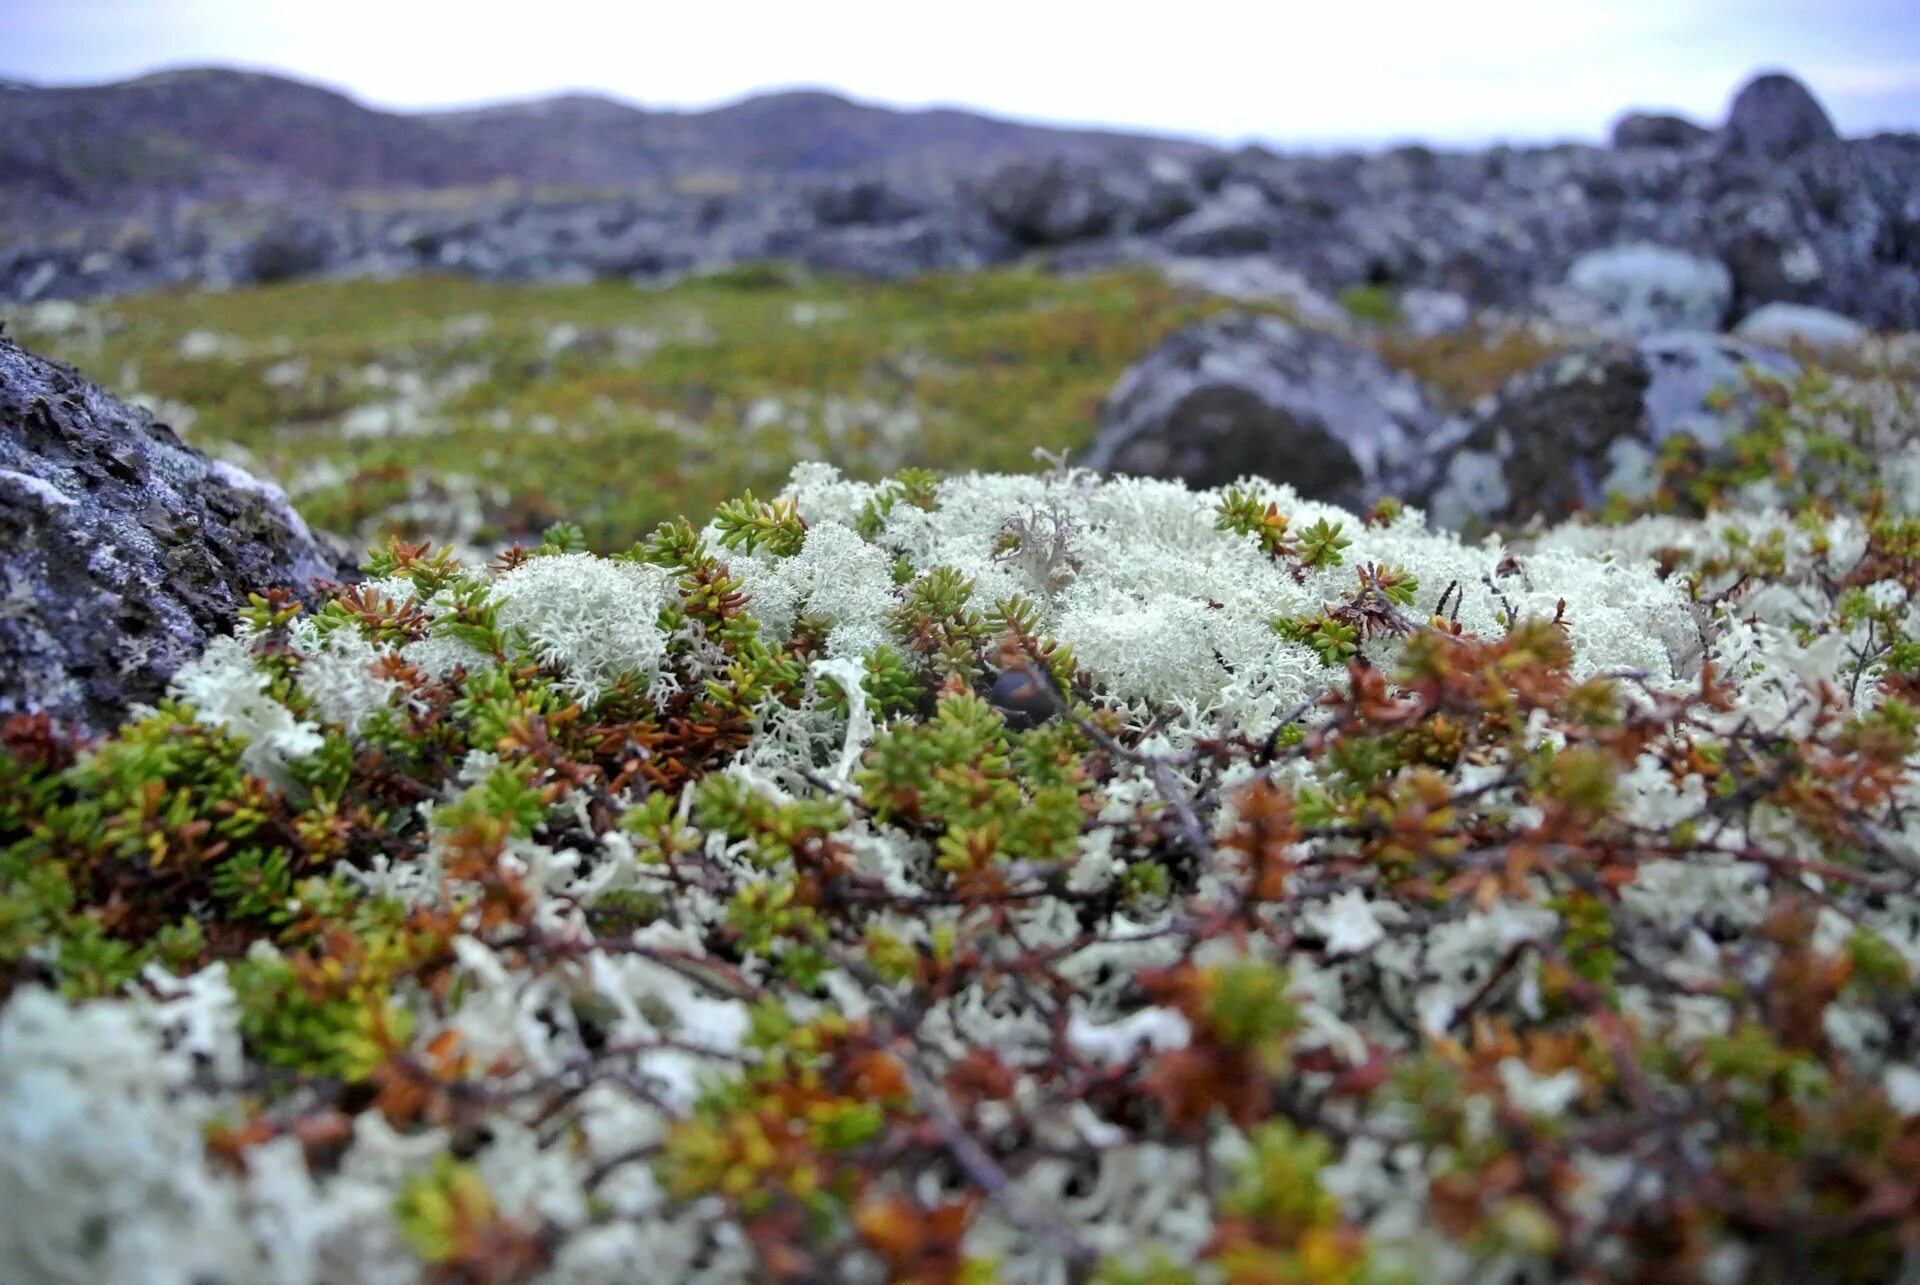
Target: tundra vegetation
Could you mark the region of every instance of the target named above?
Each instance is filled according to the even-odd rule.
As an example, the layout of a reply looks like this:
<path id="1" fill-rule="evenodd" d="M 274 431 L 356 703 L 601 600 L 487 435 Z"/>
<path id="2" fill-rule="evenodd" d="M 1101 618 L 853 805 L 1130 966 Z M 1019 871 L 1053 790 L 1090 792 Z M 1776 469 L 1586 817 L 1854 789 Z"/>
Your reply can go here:
<path id="1" fill-rule="evenodd" d="M 771 495 L 797 461 L 824 458 L 871 482 L 906 466 L 950 471 L 1025 471 L 1035 450 L 1080 450 L 1092 436 L 1096 407 L 1125 368 L 1181 326 L 1234 305 L 1136 269 L 1075 278 L 1017 269 L 878 282 L 810 275 L 776 265 L 748 265 L 662 288 L 494 285 L 453 278 L 290 284 L 222 294 L 182 292 L 84 304 L 57 301 L 19 308 L 8 329 L 35 351 L 70 362 L 158 412 L 198 448 L 279 480 L 314 528 L 350 534 L 366 548 L 392 536 L 485 547 L 567 521 L 580 526 L 596 552 L 622 550 L 670 518 L 705 513 L 745 488 Z M 1455 400 L 1482 394 L 1552 350 L 1535 337 L 1475 333 L 1430 339 L 1384 334 L 1387 360 L 1438 383 Z"/>
<path id="2" fill-rule="evenodd" d="M 1340 1282 L 1533 1280 L 1886 1281 L 1920 1273 L 1920 515 L 1910 384 L 1809 375 L 1719 457 L 1672 444 L 1655 503 L 1469 544 L 1396 503 L 1348 514 L 1259 479 L 1209 492 L 1027 463 L 1169 319 L 1202 305 L 1129 275 L 1067 284 L 1019 274 L 874 287 L 855 312 L 792 344 L 769 318 L 834 303 L 791 283 L 705 281 L 658 295 L 628 370 L 554 338 L 621 347 L 612 293 L 302 285 L 248 297 L 132 300 L 55 318 L 156 396 L 206 408 L 188 436 L 229 442 L 293 483 L 319 521 L 365 529 L 435 520 L 363 489 L 381 468 L 475 478 L 480 510 L 455 549 L 397 533 L 316 610 L 266 595 L 151 708 L 93 742 L 31 715 L 0 728 L 0 1253 L 31 1279 L 488 1281 L 749 1280 Z M 850 477 L 783 425 L 750 428 L 755 398 L 876 398 L 888 378 L 910 379 L 920 427 L 886 476 Z M 323 377 L 411 353 L 427 386 L 458 370 L 463 343 L 493 355 L 424 432 L 336 433 L 394 397 Z"/>

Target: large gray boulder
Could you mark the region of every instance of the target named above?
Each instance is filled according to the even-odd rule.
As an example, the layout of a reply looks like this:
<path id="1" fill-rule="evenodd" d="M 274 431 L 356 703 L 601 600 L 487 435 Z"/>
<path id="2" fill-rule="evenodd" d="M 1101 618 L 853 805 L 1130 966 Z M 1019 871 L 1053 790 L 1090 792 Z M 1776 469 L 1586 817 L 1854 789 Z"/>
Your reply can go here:
<path id="1" fill-rule="evenodd" d="M 1827 308 L 1877 328 L 1912 329 L 1920 325 L 1920 182 L 1920 137 L 1887 135 L 1869 139 L 1814 143 L 1781 162 L 1737 158 L 1709 176 L 1705 228 L 1711 250 L 1733 273 L 1736 316 L 1771 302 L 1791 302 Z"/>
<path id="2" fill-rule="evenodd" d="M 1722 132 L 1730 150 L 1766 159 L 1784 159 L 1812 145 L 1836 140 L 1839 135 L 1825 109 L 1803 83 L 1786 73 L 1769 73 L 1758 76 L 1743 87 L 1734 98 Z"/>
<path id="3" fill-rule="evenodd" d="M 1173 158 L 1151 157 L 1092 161 L 1059 159 L 1007 162 L 972 186 L 971 197 L 991 227 L 1021 249 L 1065 247 L 1101 237 L 1123 242 L 1129 236 L 1161 230 L 1192 213 L 1202 196 L 1191 169 Z"/>
<path id="4" fill-rule="evenodd" d="M 1435 437 L 1433 448 L 1444 460 L 1429 491 L 1415 493 L 1436 525 L 1456 529 L 1516 524 L 1538 517 L 1550 522 L 1602 505 L 1612 493 L 1639 500 L 1652 496 L 1657 484 L 1656 462 L 1664 441 L 1688 433 L 1709 455 L 1752 424 L 1761 400 L 1753 373 L 1786 379 L 1798 372 L 1797 362 L 1777 352 L 1719 334 L 1676 333 L 1600 345 L 1560 355 L 1521 375 L 1468 412 L 1449 421 Z"/>
<path id="5" fill-rule="evenodd" d="M 1291 484 L 1305 497 L 1361 508 L 1402 486 L 1437 418 L 1418 382 L 1387 367 L 1370 349 L 1267 315 L 1229 312 L 1176 332 L 1122 375 L 1102 408 L 1097 436 L 1081 463 L 1102 471 L 1176 479 L 1198 488 L 1221 486 L 1247 474 Z"/>
<path id="6" fill-rule="evenodd" d="M 170 428 L 80 377 L 73 368 L 34 356 L 0 336 L 0 618 L 0 714 L 41 711 L 88 732 L 109 731 L 135 702 L 152 702 L 164 694 L 170 675 L 228 629 L 250 593 L 280 587 L 310 598 L 313 580 L 344 577 L 351 569 L 337 551 L 313 535 L 279 488 L 186 447 Z"/>

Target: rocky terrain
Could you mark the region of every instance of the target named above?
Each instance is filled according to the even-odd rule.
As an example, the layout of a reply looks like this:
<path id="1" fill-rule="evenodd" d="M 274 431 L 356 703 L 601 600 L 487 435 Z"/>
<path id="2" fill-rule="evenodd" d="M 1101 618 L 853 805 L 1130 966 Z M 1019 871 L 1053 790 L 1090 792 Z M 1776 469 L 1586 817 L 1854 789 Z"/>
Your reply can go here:
<path id="1" fill-rule="evenodd" d="M 552 238 L 555 251 L 582 237 L 583 261 L 614 272 L 624 224 L 669 223 L 698 236 L 720 218 L 705 196 L 742 189 L 751 194 L 859 173 L 919 178 L 977 172 L 1020 158 L 1102 159 L 1147 148 L 1172 156 L 1198 156 L 1210 149 L 1178 140 L 1026 125 L 956 110 L 897 111 L 814 90 L 766 94 L 703 112 L 650 111 L 606 98 L 578 95 L 464 110 L 406 114 L 375 110 L 327 88 L 265 74 L 207 69 L 167 72 L 98 87 L 44 88 L 16 84 L 0 94 L 0 230 L 25 247 L 47 238 L 73 241 L 80 252 L 118 256 L 112 267 L 144 280 L 260 278 L 338 268 L 378 268 L 381 246 L 397 235 L 405 258 L 406 224 L 352 217 L 361 202 L 446 209 L 510 230 L 527 204 L 513 193 L 562 194 L 533 236 Z M 856 195 L 826 222 L 860 222 L 882 211 Z M 131 284 L 96 258 L 91 289 L 123 290 Z M 264 235 L 288 246 L 262 263 L 248 263 L 249 245 Z M 565 262 L 536 250 L 532 274 L 556 274 Z M 439 267 L 431 246 L 417 245 L 407 267 Z M 612 192 L 632 199 L 608 203 L 564 196 Z M 447 226 L 422 228 L 421 237 L 444 236 Z M 776 200 L 767 218 L 791 218 Z M 922 185 L 921 198 L 943 189 Z"/>
<path id="2" fill-rule="evenodd" d="M 1741 88 L 1719 128 L 1636 114 L 1617 121 L 1610 144 L 1327 155 L 1218 152 L 1187 143 L 1041 130 L 946 113 L 900 115 L 814 95 L 755 100 L 701 116 L 667 117 L 586 99 L 422 118 L 378 114 L 324 91 L 263 78 L 199 72 L 92 90 L 19 90 L 0 96 L 0 167 L 15 225 L 0 257 L 0 298 L 77 298 L 187 283 L 226 286 L 311 275 L 380 276 L 440 270 L 510 281 L 659 280 L 751 261 L 785 260 L 823 271 L 892 276 L 1037 258 L 1064 271 L 1125 262 L 1214 264 L 1216 276 L 1293 272 L 1325 293 L 1367 288 L 1420 293 L 1431 306 L 1576 311 L 1595 289 L 1687 294 L 1691 325 L 1717 329 L 1769 303 L 1815 304 L 1877 329 L 1920 326 L 1920 137 L 1841 138 L 1805 86 L 1774 74 Z M 76 149 L 94 170 L 75 174 Z M 1593 266 L 1590 254 L 1630 257 Z"/>

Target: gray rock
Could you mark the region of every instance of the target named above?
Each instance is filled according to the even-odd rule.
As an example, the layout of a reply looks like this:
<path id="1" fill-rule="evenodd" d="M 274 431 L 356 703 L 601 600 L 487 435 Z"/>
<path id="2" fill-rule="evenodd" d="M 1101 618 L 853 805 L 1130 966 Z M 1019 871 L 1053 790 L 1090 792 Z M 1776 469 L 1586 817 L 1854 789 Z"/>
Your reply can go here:
<path id="1" fill-rule="evenodd" d="M 71 367 L 41 359 L 0 337 L 0 602 L 0 712 L 41 711 L 87 731 L 109 731 L 133 702 L 151 702 L 163 695 L 169 676 L 227 630 L 249 594 L 280 586 L 310 598 L 312 580 L 350 575 L 350 564 L 310 532 L 279 488 L 187 448 L 166 425 L 81 378 Z"/>
<path id="2" fill-rule="evenodd" d="M 1430 492 L 1415 493 L 1436 525 L 1456 529 L 1523 523 L 1537 516 L 1551 522 L 1600 505 L 1614 492 L 1634 500 L 1651 496 L 1657 481 L 1655 465 L 1662 442 L 1681 433 L 1690 434 L 1709 455 L 1750 424 L 1761 402 L 1748 368 L 1779 378 L 1792 377 L 1799 365 L 1777 352 L 1724 336 L 1694 333 L 1675 333 L 1601 345 L 1565 354 L 1519 376 L 1464 415 L 1449 421 L 1433 440 L 1446 462 Z"/>
<path id="3" fill-rule="evenodd" d="M 1731 193 L 1718 199 L 1707 211 L 1713 250 L 1730 271 L 1734 285 L 1736 310 L 1776 301 L 1811 302 L 1821 298 L 1828 273 L 1817 240 L 1816 229 L 1792 195 L 1777 191 L 1756 194 L 1744 192 Z"/>
<path id="4" fill-rule="evenodd" d="M 1826 309 L 1787 303 L 1771 303 L 1762 306 L 1743 318 L 1734 329 L 1735 335 L 1750 342 L 1773 347 L 1784 347 L 1797 344 L 1812 347 L 1842 348 L 1857 345 L 1869 335 L 1868 330 L 1857 321 Z"/>
<path id="5" fill-rule="evenodd" d="M 1693 147 L 1711 136 L 1711 130 L 1676 114 L 1633 112 L 1624 115 L 1616 121 L 1611 130 L 1610 143 L 1615 150 L 1646 150 L 1677 151 Z"/>
<path id="6" fill-rule="evenodd" d="M 1228 258 L 1178 257 L 1159 265 L 1166 279 L 1172 284 L 1244 303 L 1269 303 L 1283 306 L 1293 316 L 1323 329 L 1348 329 L 1351 320 L 1346 310 L 1307 281 L 1304 276 L 1266 256 L 1244 256 Z"/>
<path id="7" fill-rule="evenodd" d="M 336 252 L 336 238 L 327 224 L 314 219 L 290 215 L 277 218 L 243 245 L 237 256 L 232 275 L 236 282 L 267 284 L 312 275 L 326 269 Z"/>
<path id="8" fill-rule="evenodd" d="M 1205 257 L 1234 256 L 1256 254 L 1269 250 L 1280 235 L 1281 227 L 1261 189 L 1237 184 L 1228 186 L 1185 217 L 1173 223 L 1163 232 L 1162 241 L 1174 254 Z"/>
<path id="9" fill-rule="evenodd" d="M 1081 463 L 1098 470 L 1181 480 L 1195 487 L 1214 487 L 1254 474 L 1290 484 L 1307 497 L 1360 508 L 1401 488 L 1420 444 L 1438 423 L 1419 384 L 1388 367 L 1369 349 L 1268 316 L 1231 312 L 1188 327 L 1171 336 L 1122 375 L 1102 407 L 1099 432 Z"/>
<path id="10" fill-rule="evenodd" d="M 1106 233 L 1117 225 L 1122 205 L 1099 168 L 1088 164 L 1058 160 L 1042 162 L 1020 161 L 1007 164 L 985 179 L 978 194 L 989 218 L 1009 236 L 1028 246 L 1051 246 Z"/>
<path id="11" fill-rule="evenodd" d="M 1124 193 L 1128 225 L 1136 232 L 1148 233 L 1160 231 L 1190 214 L 1198 207 L 1204 196 L 1193 168 L 1170 158 L 1151 158 L 1144 174 Z"/>
<path id="12" fill-rule="evenodd" d="M 1576 260 L 1567 274 L 1567 285 L 1594 302 L 1625 334 L 1637 336 L 1671 330 L 1720 330 L 1732 297 L 1732 277 L 1723 264 L 1659 245 L 1637 243 L 1591 252 Z"/>
<path id="13" fill-rule="evenodd" d="M 1837 139 L 1839 135 L 1826 111 L 1802 82 L 1784 72 L 1759 75 L 1737 92 L 1722 132 L 1731 150 L 1767 159 L 1784 159 L 1812 145 Z"/>

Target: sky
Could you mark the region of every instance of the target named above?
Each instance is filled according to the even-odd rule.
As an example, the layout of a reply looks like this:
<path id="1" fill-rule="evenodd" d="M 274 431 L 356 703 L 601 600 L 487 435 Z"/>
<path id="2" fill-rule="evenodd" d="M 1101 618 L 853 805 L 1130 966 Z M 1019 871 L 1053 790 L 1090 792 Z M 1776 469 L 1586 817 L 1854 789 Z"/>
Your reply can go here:
<path id="1" fill-rule="evenodd" d="M 1598 137 L 1626 107 L 1670 108 L 1716 124 L 1737 86 L 1758 70 L 1789 68 L 1814 88 L 1844 133 L 1920 129 L 1920 0 L 1286 0 L 1104 0 L 979 0 L 936 6 L 901 0 L 352 0 L 0 0 L 0 76 L 45 84 L 97 83 L 168 67 L 215 64 L 282 72 L 340 88 L 377 107 L 406 108 L 465 105 L 577 90 L 597 91 L 650 107 L 702 108 L 775 88 L 820 87 L 895 106 L 953 105 L 1029 120 L 1110 126 L 1219 141 L 1314 145 L 1415 141 L 1454 144 Z"/>

